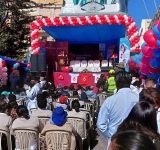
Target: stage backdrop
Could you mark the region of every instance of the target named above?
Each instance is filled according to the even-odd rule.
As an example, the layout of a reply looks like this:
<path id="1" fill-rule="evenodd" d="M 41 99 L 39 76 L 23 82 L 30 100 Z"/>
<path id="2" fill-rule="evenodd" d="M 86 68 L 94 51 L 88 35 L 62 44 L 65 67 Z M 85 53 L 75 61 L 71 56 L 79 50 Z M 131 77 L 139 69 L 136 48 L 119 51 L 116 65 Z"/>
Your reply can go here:
<path id="1" fill-rule="evenodd" d="M 46 52 L 46 62 L 48 66 L 48 71 L 51 72 L 56 71 L 57 59 L 58 54 L 63 50 L 64 51 L 64 55 L 68 57 L 68 42 L 61 42 L 47 41 L 46 44 L 46 48 L 45 46 Z"/>

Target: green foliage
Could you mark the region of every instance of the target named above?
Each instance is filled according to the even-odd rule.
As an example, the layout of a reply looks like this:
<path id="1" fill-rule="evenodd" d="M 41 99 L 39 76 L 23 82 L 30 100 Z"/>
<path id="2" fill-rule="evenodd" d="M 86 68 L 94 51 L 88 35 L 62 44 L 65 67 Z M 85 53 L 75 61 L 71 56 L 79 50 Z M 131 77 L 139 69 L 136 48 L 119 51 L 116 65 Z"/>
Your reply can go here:
<path id="1" fill-rule="evenodd" d="M 22 57 L 23 59 L 23 54 L 22 50 L 27 48 L 30 44 L 30 25 L 29 25 L 35 18 L 32 16 L 30 16 L 30 12 L 32 12 L 32 8 L 37 6 L 36 5 L 35 3 L 30 1 L 31 0 L 0 0 L 0 55 L 6 56 L 12 58 L 18 58 Z"/>

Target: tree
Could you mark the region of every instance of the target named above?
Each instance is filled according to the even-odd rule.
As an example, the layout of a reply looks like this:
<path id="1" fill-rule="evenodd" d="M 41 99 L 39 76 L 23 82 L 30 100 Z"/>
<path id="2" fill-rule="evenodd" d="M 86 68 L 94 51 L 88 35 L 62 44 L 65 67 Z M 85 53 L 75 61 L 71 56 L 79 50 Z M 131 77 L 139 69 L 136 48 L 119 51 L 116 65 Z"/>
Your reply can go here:
<path id="1" fill-rule="evenodd" d="M 30 1 L 31 0 L 0 0 L 0 55 L 6 56 L 12 58 L 19 58 L 23 57 L 24 52 L 22 50 L 26 49 L 30 44 L 30 23 L 35 19 L 34 16 L 30 16 L 30 12 L 32 12 L 32 8 L 36 6 L 36 4 L 35 3 Z"/>

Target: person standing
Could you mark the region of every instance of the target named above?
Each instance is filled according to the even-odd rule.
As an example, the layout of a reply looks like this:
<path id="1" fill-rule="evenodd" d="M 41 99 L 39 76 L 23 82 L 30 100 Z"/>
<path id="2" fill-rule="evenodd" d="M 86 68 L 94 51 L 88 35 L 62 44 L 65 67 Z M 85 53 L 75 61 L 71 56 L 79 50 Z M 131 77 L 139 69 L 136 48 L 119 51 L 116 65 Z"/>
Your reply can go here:
<path id="1" fill-rule="evenodd" d="M 26 90 L 26 93 L 29 100 L 28 107 L 27 105 L 28 109 L 29 110 L 32 108 L 38 108 L 37 103 L 37 99 L 36 99 L 38 94 L 41 94 L 42 92 L 41 88 L 41 84 L 39 82 L 39 77 L 35 76 L 34 75 L 31 79 L 31 81 L 30 86 L 33 88 Z M 30 114 L 30 111 L 29 112 Z"/>
<path id="2" fill-rule="evenodd" d="M 20 74 L 19 70 L 13 70 L 11 74 L 10 75 L 10 81 L 11 83 L 10 92 L 13 92 L 14 91 L 16 86 L 18 86 L 20 78 Z"/>
<path id="3" fill-rule="evenodd" d="M 109 77 L 106 82 L 105 86 L 107 87 L 107 92 L 109 93 L 113 93 L 116 88 L 115 77 L 114 78 L 115 74 L 115 72 L 112 68 L 109 72 Z M 107 85 L 106 86 L 106 84 L 107 84 Z"/>
<path id="4" fill-rule="evenodd" d="M 98 129 L 100 130 L 103 135 L 108 141 L 108 146 L 109 146 L 111 139 L 112 135 L 115 133 L 116 133 L 118 127 L 127 116 L 131 110 L 133 106 L 133 103 L 138 102 L 139 98 L 139 96 L 130 89 L 131 78 L 129 74 L 130 73 L 128 73 L 124 71 L 121 71 L 117 73 L 116 72 L 115 79 L 117 90 L 118 91 L 116 94 L 111 96 L 106 99 L 101 107 L 98 117 L 97 124 Z"/>

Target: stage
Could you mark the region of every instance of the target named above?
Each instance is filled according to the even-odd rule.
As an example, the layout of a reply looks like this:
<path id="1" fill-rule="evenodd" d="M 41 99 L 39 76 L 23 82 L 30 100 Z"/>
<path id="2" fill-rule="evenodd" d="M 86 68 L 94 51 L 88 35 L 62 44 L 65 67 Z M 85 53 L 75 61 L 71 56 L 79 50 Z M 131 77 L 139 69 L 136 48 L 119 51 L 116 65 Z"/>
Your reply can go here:
<path id="1" fill-rule="evenodd" d="M 89 86 L 94 86 L 94 91 L 97 92 L 96 84 L 98 79 L 101 74 L 105 74 L 107 78 L 108 74 L 108 72 L 100 72 L 92 73 L 94 72 L 86 73 L 77 73 L 69 72 L 71 73 L 58 72 L 54 72 L 53 75 L 54 83 L 57 88 L 58 83 L 59 85 L 60 83 L 63 87 L 66 86 L 70 86 L 72 83 L 76 89 L 77 87 L 77 85 L 80 84 L 84 87 Z"/>

